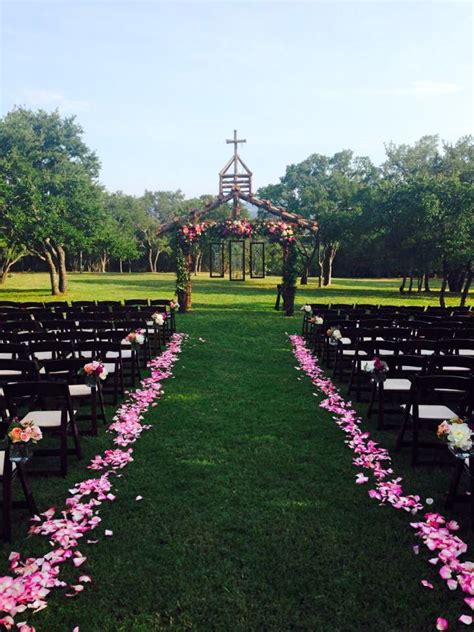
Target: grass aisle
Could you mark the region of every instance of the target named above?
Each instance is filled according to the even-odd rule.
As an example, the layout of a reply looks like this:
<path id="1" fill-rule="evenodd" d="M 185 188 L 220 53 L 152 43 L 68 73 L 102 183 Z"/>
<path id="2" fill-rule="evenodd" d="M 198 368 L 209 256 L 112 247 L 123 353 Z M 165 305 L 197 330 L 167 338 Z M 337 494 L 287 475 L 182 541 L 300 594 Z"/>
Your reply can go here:
<path id="1" fill-rule="evenodd" d="M 217 311 L 196 313 L 183 319 L 192 336 L 175 370 L 176 378 L 165 385 L 166 397 L 155 411 L 157 427 L 136 445 L 135 461 L 126 473 L 116 506 L 109 510 L 115 537 L 100 544 L 90 559 L 94 587 L 68 604 L 56 602 L 49 611 L 47 630 L 64 630 L 77 623 L 82 631 L 215 630 L 223 631 L 272 630 L 428 630 L 438 613 L 435 596 L 419 586 L 425 564 L 414 558 L 407 524 L 396 512 L 381 509 L 366 497 L 367 488 L 354 487 L 350 455 L 328 414 L 317 408 L 310 383 L 299 380 L 284 331 L 291 323 L 273 313 Z M 145 500 L 121 514 L 120 505 L 140 493 Z"/>
<path id="2" fill-rule="evenodd" d="M 286 319 L 271 309 L 271 289 L 266 296 L 258 286 L 242 288 L 222 283 L 196 294 L 196 312 L 178 319 L 178 327 L 192 335 L 175 367 L 175 378 L 164 382 L 166 397 L 148 415 L 156 426 L 135 444 L 134 461 L 117 482 L 117 501 L 103 508 L 101 529 L 113 529 L 115 535 L 96 546 L 79 548 L 89 557 L 85 571 L 93 576 L 93 584 L 75 599 L 53 596 L 49 608 L 32 619 L 39 631 L 64 632 L 79 624 L 81 632 L 220 631 L 359 631 L 418 632 L 432 629 L 436 617 L 460 615 L 460 599 L 438 586 L 433 568 L 412 553 L 413 540 L 406 515 L 378 505 L 367 497 L 368 486 L 355 486 L 350 452 L 344 444 L 342 432 L 333 424 L 330 414 L 318 408 L 312 385 L 297 372 L 285 331 L 298 332 L 302 318 Z M 43 500 L 51 503 L 55 493 L 84 476 L 84 463 L 75 465 L 67 481 L 47 482 Z M 407 490 L 432 495 L 433 470 L 408 479 Z M 84 442 L 88 459 L 109 442 L 109 438 Z M 14 550 L 38 551 L 36 539 L 23 543 L 20 537 L 14 542 Z M 429 591 L 419 585 L 423 577 L 436 582 L 437 590 Z M 401 461 L 395 465 L 397 472 L 410 474 Z M 391 433 L 385 433 L 382 442 L 391 448 Z"/>

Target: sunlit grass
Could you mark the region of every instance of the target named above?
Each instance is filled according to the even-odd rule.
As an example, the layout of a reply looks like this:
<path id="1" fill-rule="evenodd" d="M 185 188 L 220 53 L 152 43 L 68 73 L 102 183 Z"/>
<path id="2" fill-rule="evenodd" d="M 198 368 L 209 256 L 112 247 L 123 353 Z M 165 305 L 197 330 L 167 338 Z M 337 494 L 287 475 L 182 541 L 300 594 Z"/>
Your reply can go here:
<path id="1" fill-rule="evenodd" d="M 194 286 L 194 311 L 177 318 L 178 329 L 191 335 L 174 370 L 175 378 L 164 383 L 165 398 L 146 415 L 153 427 L 134 447 L 134 461 L 114 483 L 118 500 L 103 506 L 97 535 L 100 545 L 79 547 L 89 560 L 80 570 L 93 576 L 93 584 L 71 601 L 56 593 L 46 609 L 31 618 L 38 631 L 63 632 L 79 625 L 81 632 L 149 632 L 153 631 L 280 632 L 418 632 L 431 630 L 440 613 L 454 621 L 463 610 L 460 596 L 441 588 L 435 569 L 427 562 L 428 554 L 414 555 L 410 515 L 379 506 L 367 496 L 368 486 L 355 486 L 351 455 L 330 415 L 319 408 L 309 380 L 296 371 L 286 333 L 300 333 L 301 313 L 289 319 L 273 309 L 277 277 L 237 284 L 200 275 Z M 174 275 L 71 275 L 69 300 L 173 296 Z M 308 287 L 298 289 L 297 301 L 398 303 L 437 302 L 435 297 L 400 297 L 397 280 L 336 279 L 334 287 L 319 291 L 313 279 Z M 41 510 L 53 504 L 61 507 L 71 485 L 91 474 L 84 468 L 90 457 L 111 445 L 111 437 L 102 432 L 100 438 L 83 438 L 85 461 L 73 464 L 67 479 L 34 479 L 33 485 Z M 394 459 L 395 474 L 404 476 L 407 491 L 434 498 L 433 510 L 443 510 L 443 499 L 452 471 L 438 467 L 410 469 L 405 451 Z M 2 299 L 49 300 L 47 275 L 16 274 L 0 292 Z M 47 550 L 46 540 L 26 537 L 26 515 L 18 511 L 13 546 L 2 548 L 2 572 L 10 549 L 36 555 Z M 470 539 L 466 507 L 459 505 L 453 515 L 465 526 L 461 535 Z M 378 433 L 367 423 L 375 438 L 391 450 L 394 444 L 394 432 Z M 421 578 L 436 583 L 434 592 L 420 587 Z M 106 528 L 114 530 L 113 538 L 102 537 Z"/>

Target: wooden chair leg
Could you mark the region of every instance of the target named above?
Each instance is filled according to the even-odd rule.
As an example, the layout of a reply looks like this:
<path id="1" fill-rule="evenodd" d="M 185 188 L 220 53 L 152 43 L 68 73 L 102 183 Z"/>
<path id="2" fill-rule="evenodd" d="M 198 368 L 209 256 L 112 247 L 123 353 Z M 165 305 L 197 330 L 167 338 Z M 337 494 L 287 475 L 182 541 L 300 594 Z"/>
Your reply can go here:
<path id="1" fill-rule="evenodd" d="M 376 391 L 377 391 L 375 382 L 374 381 L 372 388 L 371 395 L 368 407 L 367 413 L 367 417 L 370 418 L 372 414 L 374 403 L 375 405 Z"/>
<path id="2" fill-rule="evenodd" d="M 378 393 L 378 412 L 377 425 L 377 429 L 381 430 L 385 429 L 384 422 L 384 413 L 385 397 L 384 393 L 383 384 L 379 384 Z"/>
<path id="3" fill-rule="evenodd" d="M 26 470 L 23 464 L 19 463 L 17 466 L 18 475 L 20 480 L 24 495 L 26 500 L 30 515 L 34 515 L 38 513 L 37 507 L 34 498 L 33 494 L 29 486 Z"/>
<path id="4" fill-rule="evenodd" d="M 60 441 L 60 470 L 61 476 L 65 477 L 67 473 L 67 467 L 68 463 L 67 456 L 67 429 L 63 429 L 65 430 L 61 430 Z"/>
<path id="5" fill-rule="evenodd" d="M 94 436 L 97 436 L 98 432 L 97 423 L 97 389 L 94 385 L 91 390 L 91 431 Z"/>
<path id="6" fill-rule="evenodd" d="M 413 466 L 417 465 L 418 461 L 418 456 L 419 448 L 418 444 L 419 434 L 419 421 L 416 416 L 413 416 L 412 421 L 412 454 L 411 465 Z"/>
<path id="7" fill-rule="evenodd" d="M 403 445 L 403 441 L 405 433 L 409 423 L 409 411 L 411 410 L 411 406 L 408 404 L 405 412 L 403 421 L 398 434 L 395 446 L 395 451 L 400 451 Z"/>
<path id="8" fill-rule="evenodd" d="M 474 530 L 474 472 L 474 457 L 470 455 L 469 460 L 469 467 L 470 489 L 470 510 L 471 526 L 471 530 Z"/>
<path id="9" fill-rule="evenodd" d="M 5 541 L 10 542 L 12 533 L 12 486 L 11 479 L 3 481 L 3 495 L 2 518 L 2 536 Z"/>
<path id="10" fill-rule="evenodd" d="M 72 433 L 76 453 L 78 460 L 82 460 L 82 451 L 80 443 L 80 439 L 78 430 L 77 425 L 75 419 L 72 419 L 70 425 Z M 66 447 L 67 449 L 67 444 Z"/>
<path id="11" fill-rule="evenodd" d="M 464 462 L 460 459 L 456 459 L 455 471 L 452 478 L 447 496 L 445 502 L 445 508 L 450 509 L 453 505 L 456 498 L 457 492 L 464 467 Z M 471 501 L 472 504 L 472 498 Z M 471 509 L 472 512 L 472 506 Z"/>
<path id="12" fill-rule="evenodd" d="M 104 401 L 104 397 L 102 387 L 99 383 L 98 389 L 98 393 L 100 409 L 101 412 L 100 415 L 104 424 L 104 426 L 107 422 L 105 407 Z"/>

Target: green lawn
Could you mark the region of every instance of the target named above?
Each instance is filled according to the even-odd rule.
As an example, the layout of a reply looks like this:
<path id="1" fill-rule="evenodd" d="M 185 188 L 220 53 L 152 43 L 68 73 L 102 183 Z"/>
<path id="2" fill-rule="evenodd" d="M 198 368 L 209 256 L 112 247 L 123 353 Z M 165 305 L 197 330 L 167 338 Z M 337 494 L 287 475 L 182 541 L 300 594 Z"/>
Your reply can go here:
<path id="1" fill-rule="evenodd" d="M 116 483 L 117 501 L 102 508 L 103 528 L 113 529 L 113 538 L 102 538 L 99 545 L 79 547 L 90 559 L 80 570 L 93 575 L 93 584 L 72 601 L 58 593 L 51 598 L 47 609 L 31 618 L 38 631 L 63 632 L 79 624 L 81 632 L 218 631 L 328 631 L 418 632 L 433 629 L 437 615 L 455 620 L 463 611 L 461 597 L 443 588 L 424 551 L 415 557 L 409 515 L 381 506 L 367 497 L 368 486 L 355 486 L 351 453 L 328 413 L 319 409 L 309 380 L 294 370 L 295 362 L 285 333 L 300 333 L 301 314 L 289 319 L 273 310 L 277 278 L 241 283 L 207 279 L 203 274 L 194 285 L 194 312 L 177 318 L 178 329 L 192 334 L 175 368 L 175 378 L 165 383 L 165 398 L 146 417 L 155 426 L 135 444 L 135 460 Z M 72 275 L 69 299 L 147 297 L 172 297 L 173 275 L 154 275 Z M 399 298 L 396 280 L 337 280 L 333 288 L 319 291 L 313 282 L 297 294 L 298 305 L 309 299 L 335 302 L 416 303 L 429 299 Z M 71 484 L 86 476 L 85 465 L 90 457 L 111 444 L 104 432 L 99 439 L 84 438 L 85 462 L 74 464 L 67 479 L 34 479 L 34 487 L 40 506 L 61 505 Z M 435 498 L 434 508 L 443 511 L 442 502 L 451 471 L 440 468 L 419 468 L 414 472 L 407 464 L 407 454 L 394 455 L 395 471 L 406 478 L 406 491 Z M 0 292 L 3 299 L 42 300 L 47 299 L 47 275 L 17 275 Z M 38 537 L 25 539 L 26 517 L 16 528 L 14 545 L 3 548 L 0 576 L 5 569 L 9 549 L 37 555 L 48 545 Z M 394 444 L 394 432 L 375 433 L 372 422 L 366 426 L 389 450 Z M 468 526 L 465 506 L 452 515 Z M 420 586 L 423 578 L 434 582 L 434 592 Z M 145 499 L 139 503 L 134 500 L 138 493 Z"/>

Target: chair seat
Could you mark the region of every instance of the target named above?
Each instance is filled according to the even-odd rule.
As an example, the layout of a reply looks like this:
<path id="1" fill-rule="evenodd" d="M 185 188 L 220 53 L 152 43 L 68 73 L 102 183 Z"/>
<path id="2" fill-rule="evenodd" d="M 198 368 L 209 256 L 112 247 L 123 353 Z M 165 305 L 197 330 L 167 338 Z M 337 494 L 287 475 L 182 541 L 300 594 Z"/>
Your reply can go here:
<path id="1" fill-rule="evenodd" d="M 379 351 L 379 355 L 394 355 L 395 352 L 392 350 L 386 349 L 382 349 Z"/>
<path id="2" fill-rule="evenodd" d="M 410 391 L 412 384 L 410 380 L 405 378 L 387 378 L 383 384 L 384 391 L 395 391 L 406 392 Z"/>
<path id="3" fill-rule="evenodd" d="M 448 366 L 444 366 L 443 365 L 442 370 L 447 372 L 450 371 L 454 371 L 458 372 L 461 371 L 468 372 L 471 370 L 467 367 Z"/>
<path id="4" fill-rule="evenodd" d="M 50 351 L 43 351 L 41 352 L 35 352 L 34 355 L 36 359 L 41 360 L 48 360 L 53 358 L 53 353 Z"/>
<path id="5" fill-rule="evenodd" d="M 420 366 L 407 365 L 403 365 L 402 368 L 402 370 L 407 371 L 422 371 L 422 367 Z"/>
<path id="6" fill-rule="evenodd" d="M 47 411 L 32 411 L 27 414 L 22 420 L 27 419 L 32 420 L 38 427 L 43 428 L 49 428 L 60 427 L 61 423 L 61 410 L 54 410 L 50 411 L 46 410 Z"/>
<path id="7" fill-rule="evenodd" d="M 428 349 L 421 349 L 420 354 L 423 355 L 430 355 L 434 354 L 434 350 Z"/>
<path id="8" fill-rule="evenodd" d="M 3 475 L 4 471 L 5 459 L 6 451 L 2 450 L 1 452 L 0 450 L 0 479 Z M 15 470 L 16 468 L 16 464 L 14 463 L 12 463 L 12 470 Z"/>
<path id="9" fill-rule="evenodd" d="M 108 374 L 112 374 L 115 373 L 116 369 L 116 364 L 114 363 L 104 363 L 104 366 L 108 373 Z"/>
<path id="10" fill-rule="evenodd" d="M 457 417 L 456 413 L 447 407 L 443 405 L 418 405 L 419 414 L 419 418 L 429 420 L 443 420 L 452 418 Z M 404 404 L 400 407 L 405 410 L 407 406 Z M 410 414 L 412 414 L 412 407 L 410 407 Z"/>
<path id="11" fill-rule="evenodd" d="M 0 375 L 3 376 L 9 377 L 10 376 L 17 376 L 22 374 L 22 372 L 20 371 L 13 370 L 7 369 L 3 369 L 5 370 L 0 370 Z"/>
<path id="12" fill-rule="evenodd" d="M 472 349 L 459 349 L 459 355 L 474 357 L 474 350 Z"/>
<path id="13" fill-rule="evenodd" d="M 89 397 L 92 391 L 91 387 L 85 384 L 72 384 L 68 386 L 70 395 L 72 397 Z"/>
<path id="14" fill-rule="evenodd" d="M 122 353 L 110 351 L 106 354 L 107 359 L 113 359 L 118 358 L 121 354 L 122 359 L 131 359 L 133 354 L 132 350 L 130 349 L 125 349 L 120 352 Z"/>

